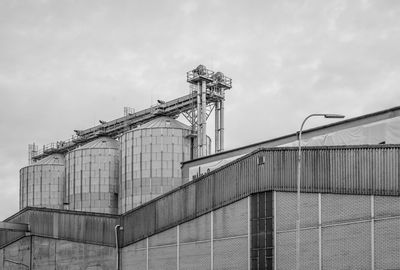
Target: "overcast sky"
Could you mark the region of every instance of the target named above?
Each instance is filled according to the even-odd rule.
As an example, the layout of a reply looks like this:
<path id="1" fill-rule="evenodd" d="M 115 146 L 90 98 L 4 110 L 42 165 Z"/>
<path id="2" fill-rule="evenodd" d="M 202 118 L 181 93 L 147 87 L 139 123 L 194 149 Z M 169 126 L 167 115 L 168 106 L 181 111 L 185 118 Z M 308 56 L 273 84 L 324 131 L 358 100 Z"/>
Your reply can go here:
<path id="1" fill-rule="evenodd" d="M 299 1 L 235 1 L 229 0 L 177 1 L 92 1 L 0 0 L 0 221 L 18 211 L 19 169 L 27 165 L 27 144 L 34 142 L 40 145 L 69 138 L 74 129 L 83 129 L 97 124 L 99 119 L 110 120 L 122 116 L 124 105 L 138 110 L 147 108 L 158 99 L 169 100 L 187 94 L 186 72 L 202 64 L 215 71 L 221 71 L 233 79 L 233 88 L 226 95 L 226 148 L 232 148 L 295 132 L 306 115 L 319 112 L 344 114 L 349 118 L 400 105 L 400 0 Z M 308 127 L 328 123 L 330 121 L 314 119 L 307 123 Z M 213 137 L 212 123 L 208 133 Z"/>

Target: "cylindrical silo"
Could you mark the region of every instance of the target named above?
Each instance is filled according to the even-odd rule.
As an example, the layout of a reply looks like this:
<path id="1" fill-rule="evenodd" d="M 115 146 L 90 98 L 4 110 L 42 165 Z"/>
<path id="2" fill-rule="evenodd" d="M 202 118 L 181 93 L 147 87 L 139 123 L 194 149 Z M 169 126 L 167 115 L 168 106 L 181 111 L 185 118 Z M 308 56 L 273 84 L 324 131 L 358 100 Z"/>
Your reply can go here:
<path id="1" fill-rule="evenodd" d="M 59 154 L 54 154 L 40 160 L 36 163 L 25 167 L 20 170 L 20 210 L 28 206 L 39 207 L 43 207 L 59 209 L 63 209 L 63 201 L 65 177 L 65 159 L 63 155 Z"/>
<path id="2" fill-rule="evenodd" d="M 132 130 L 127 132 L 122 135 L 120 139 L 121 145 L 121 174 L 119 198 L 119 212 L 123 213 L 140 205 L 182 184 L 181 171 L 181 162 L 189 159 L 190 155 L 190 128 L 182 123 L 174 119 L 166 117 L 160 117 Z"/>
<path id="3" fill-rule="evenodd" d="M 66 156 L 66 193 L 68 209 L 73 210 L 103 213 L 118 214 L 118 190 L 119 168 L 119 159 L 120 155 L 119 142 L 111 138 L 105 137 L 101 137 L 69 152 Z"/>

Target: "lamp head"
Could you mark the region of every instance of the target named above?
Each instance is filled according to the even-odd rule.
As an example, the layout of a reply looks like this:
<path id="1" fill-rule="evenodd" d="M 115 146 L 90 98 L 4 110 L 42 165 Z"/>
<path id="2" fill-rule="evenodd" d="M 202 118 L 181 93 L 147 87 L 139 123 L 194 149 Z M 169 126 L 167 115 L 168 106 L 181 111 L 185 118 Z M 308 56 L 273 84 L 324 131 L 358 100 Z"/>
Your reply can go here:
<path id="1" fill-rule="evenodd" d="M 344 115 L 336 114 L 324 114 L 324 117 L 327 118 L 344 118 L 345 116 Z"/>

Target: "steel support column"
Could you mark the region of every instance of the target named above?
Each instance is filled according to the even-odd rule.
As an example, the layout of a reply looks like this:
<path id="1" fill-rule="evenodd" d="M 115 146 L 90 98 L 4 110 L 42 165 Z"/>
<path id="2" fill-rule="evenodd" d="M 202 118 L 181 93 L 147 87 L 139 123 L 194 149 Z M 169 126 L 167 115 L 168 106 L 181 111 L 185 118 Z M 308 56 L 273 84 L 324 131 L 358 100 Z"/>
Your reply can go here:
<path id="1" fill-rule="evenodd" d="M 224 102 L 222 99 L 220 102 L 220 152 L 224 151 Z"/>
<path id="2" fill-rule="evenodd" d="M 201 96 L 202 98 L 201 91 L 201 86 L 200 82 L 197 82 L 197 146 L 196 144 L 197 152 L 197 156 L 195 157 L 200 157 L 201 155 L 201 137 L 202 139 L 201 131 L 202 133 L 201 124 L 202 120 L 201 115 Z"/>
<path id="3" fill-rule="evenodd" d="M 220 101 L 216 101 L 218 102 L 215 102 L 215 153 L 216 153 L 220 152 Z"/>
<path id="4" fill-rule="evenodd" d="M 206 105 L 207 107 L 206 98 L 206 82 L 204 79 L 202 82 L 201 88 L 202 86 L 202 96 L 201 113 L 201 117 L 202 125 L 201 130 L 202 128 L 202 151 L 201 156 L 206 156 L 207 154 L 207 145 L 206 122 Z"/>

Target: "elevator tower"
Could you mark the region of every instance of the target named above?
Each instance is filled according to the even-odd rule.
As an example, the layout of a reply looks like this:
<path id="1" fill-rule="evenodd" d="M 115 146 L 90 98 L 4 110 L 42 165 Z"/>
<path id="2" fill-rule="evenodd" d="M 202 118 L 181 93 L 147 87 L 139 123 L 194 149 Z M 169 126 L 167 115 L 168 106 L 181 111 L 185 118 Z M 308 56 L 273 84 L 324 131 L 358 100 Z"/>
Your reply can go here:
<path id="1" fill-rule="evenodd" d="M 207 119 L 214 109 L 215 111 L 215 153 L 220 152 L 224 150 L 224 108 L 225 90 L 231 89 L 232 85 L 232 80 L 224 75 L 222 72 L 215 72 L 208 69 L 203 65 L 200 65 L 192 71 L 187 72 L 187 80 L 191 85 L 191 93 L 197 97 L 195 105 L 192 109 L 183 114 L 191 124 L 192 132 L 196 138 L 193 142 L 194 143 L 193 148 L 197 148 L 197 157 L 201 157 L 207 155 L 207 137 L 206 133 L 207 127 Z"/>

